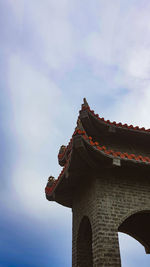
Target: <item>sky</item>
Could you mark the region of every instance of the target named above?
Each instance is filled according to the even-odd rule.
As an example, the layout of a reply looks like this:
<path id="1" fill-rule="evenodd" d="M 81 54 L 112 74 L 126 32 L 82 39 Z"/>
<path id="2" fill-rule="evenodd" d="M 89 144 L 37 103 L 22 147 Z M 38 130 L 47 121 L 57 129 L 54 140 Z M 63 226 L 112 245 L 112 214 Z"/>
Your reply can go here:
<path id="1" fill-rule="evenodd" d="M 62 144 L 66 145 L 73 134 L 83 97 L 86 97 L 91 109 L 106 119 L 150 128 L 149 116 L 150 110 L 150 27 L 150 0 L 81 0 L 30 0 L 0 0 L 0 116 L 1 120 L 0 129 L 0 142 L 1 146 L 0 167 L 0 267 L 71 267 L 72 241 L 72 211 L 68 208 L 46 200 L 44 190 L 48 178 L 51 174 L 57 178 L 61 170 L 57 158 L 59 149 Z M 122 267 L 149 267 L 150 256 L 145 254 L 144 248 L 132 238 L 123 234 L 119 234 L 119 238 L 121 253 Z"/>

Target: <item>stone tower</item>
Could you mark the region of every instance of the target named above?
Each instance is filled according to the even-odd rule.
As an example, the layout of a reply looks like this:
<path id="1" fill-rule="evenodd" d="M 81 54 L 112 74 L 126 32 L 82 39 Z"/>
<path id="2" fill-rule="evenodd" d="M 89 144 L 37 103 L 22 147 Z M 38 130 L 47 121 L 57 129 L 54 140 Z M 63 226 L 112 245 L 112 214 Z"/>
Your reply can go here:
<path id="1" fill-rule="evenodd" d="M 45 189 L 46 197 L 49 201 L 55 201 L 67 207 L 72 207 L 73 219 L 72 267 L 120 267 L 121 265 L 118 238 L 118 231 L 129 234 L 141 243 L 145 248 L 146 253 L 150 253 L 150 129 L 148 130 L 130 125 L 107 121 L 100 117 L 91 110 L 85 98 L 84 103 L 78 117 L 77 126 L 69 143 L 66 147 L 62 146 L 58 154 L 59 164 L 64 167 L 57 180 L 50 178 Z"/>

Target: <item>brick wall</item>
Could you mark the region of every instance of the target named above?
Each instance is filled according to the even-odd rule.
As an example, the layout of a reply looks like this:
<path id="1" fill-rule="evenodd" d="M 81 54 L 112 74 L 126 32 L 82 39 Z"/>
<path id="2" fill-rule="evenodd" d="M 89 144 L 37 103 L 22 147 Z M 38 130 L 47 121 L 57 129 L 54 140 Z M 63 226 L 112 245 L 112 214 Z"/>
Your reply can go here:
<path id="1" fill-rule="evenodd" d="M 149 175 L 144 172 L 140 172 L 136 169 L 129 173 L 121 170 L 113 171 L 110 169 L 102 172 L 100 174 L 92 174 L 87 180 L 84 176 L 84 182 L 74 194 L 73 209 L 72 207 L 73 215 L 73 235 L 72 258 L 72 267 L 86 267 L 84 259 L 83 264 L 81 258 L 80 265 L 77 265 L 77 238 L 79 241 L 79 234 L 80 236 L 79 228 L 83 217 L 87 216 L 91 225 L 92 233 L 92 243 L 93 265 L 95 267 L 120 267 L 121 265 L 119 248 L 118 237 L 118 228 L 123 221 L 129 216 L 139 211 L 146 210 L 150 210 L 150 179 Z M 85 256 L 82 257 L 85 259 Z"/>

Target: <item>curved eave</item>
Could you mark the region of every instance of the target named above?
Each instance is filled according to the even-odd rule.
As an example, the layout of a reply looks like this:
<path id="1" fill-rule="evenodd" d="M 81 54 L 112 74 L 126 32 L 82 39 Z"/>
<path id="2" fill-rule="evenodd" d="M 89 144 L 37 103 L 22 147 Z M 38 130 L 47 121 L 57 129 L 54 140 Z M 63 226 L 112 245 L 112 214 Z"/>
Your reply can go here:
<path id="1" fill-rule="evenodd" d="M 58 161 L 60 166 L 64 166 L 65 165 L 71 151 L 72 147 L 72 138 L 71 138 L 67 146 L 62 154 L 59 153 L 58 156 Z"/>
<path id="2" fill-rule="evenodd" d="M 88 165 L 83 159 L 83 155 L 84 153 L 84 157 L 86 152 L 83 146 L 82 140 L 82 136 L 77 135 L 73 137 L 72 149 L 68 159 L 62 171 L 62 173 L 58 178 L 56 183 L 53 189 L 48 193 L 46 193 L 46 198 L 51 201 L 55 201 L 65 206 L 70 207 L 72 206 L 72 199 L 74 190 L 79 182 L 80 182 L 80 180 L 86 172 L 85 170 L 87 170 L 89 166 Z M 78 166 L 78 168 L 75 167 Z"/>
<path id="3" fill-rule="evenodd" d="M 108 136 L 114 139 L 114 140 L 110 140 L 115 142 L 115 139 L 116 139 L 120 138 L 123 143 L 126 139 L 126 142 L 135 143 L 136 143 L 137 147 L 141 142 L 141 144 L 145 143 L 144 146 L 145 146 L 148 153 L 149 155 L 150 143 L 150 129 L 145 129 L 144 127 L 140 128 L 138 126 L 134 127 L 133 125 L 129 125 L 120 123 L 112 122 L 104 120 L 104 118 L 100 118 L 98 114 L 95 114 L 93 110 L 92 110 L 87 106 L 82 105 L 82 108 L 79 113 L 79 119 L 80 119 L 82 123 L 82 128 L 86 129 L 86 134 L 89 136 L 96 137 L 100 137 L 103 135 Z M 71 138 L 68 145 L 67 146 L 62 154 L 58 153 L 58 161 L 60 165 L 60 166 L 64 166 L 69 156 L 69 154 L 72 148 L 72 138 Z"/>
<path id="4" fill-rule="evenodd" d="M 56 181 L 56 183 L 52 190 L 47 194 L 46 192 L 46 198 L 51 201 L 55 201 L 63 205 L 68 207 L 72 207 L 72 201 L 74 189 L 78 187 L 82 180 L 83 183 L 85 178 L 90 174 L 90 169 L 93 174 L 93 170 L 96 172 L 102 168 L 113 168 L 115 167 L 120 168 L 129 166 L 132 168 L 139 166 L 145 168 L 150 167 L 150 159 L 146 157 L 131 155 L 126 153 L 116 152 L 108 150 L 105 146 L 101 146 L 96 142 L 94 143 L 91 137 L 87 137 L 85 133 L 81 134 L 77 133 L 73 136 L 72 143 L 72 148 L 67 161 L 61 173 Z"/>
<path id="5" fill-rule="evenodd" d="M 123 125 L 122 123 L 110 122 L 108 119 L 107 121 L 102 118 L 100 118 L 98 114 L 96 114 L 88 107 L 82 109 L 79 113 L 80 113 L 79 117 L 82 123 L 82 127 L 86 130 L 86 134 L 89 136 L 92 136 L 95 140 L 99 140 L 102 136 L 108 139 L 108 135 L 109 136 L 110 142 L 110 147 L 113 141 L 115 145 L 116 140 L 120 139 L 120 143 L 121 141 L 124 146 L 125 141 L 127 144 L 134 143 L 135 143 L 138 150 L 138 146 L 142 144 L 143 146 L 143 143 L 145 147 L 149 154 L 150 144 L 150 129 L 146 130 L 144 129 L 146 128 L 139 128 L 138 126 L 134 127 L 131 124 L 130 126 L 126 124 Z M 64 152 L 63 153 L 58 155 L 58 161 L 61 167 L 65 165 L 72 147 L 72 138 L 71 138 Z"/>
<path id="6" fill-rule="evenodd" d="M 111 120 L 105 120 L 104 118 L 100 118 L 98 114 L 95 114 L 93 110 L 92 110 L 88 107 L 84 108 L 83 107 L 81 111 L 80 112 L 80 119 L 82 116 L 82 114 L 86 114 L 87 113 L 91 115 L 93 117 L 98 120 L 100 124 L 107 128 L 111 127 L 111 126 L 116 129 L 119 129 L 131 132 L 134 132 L 146 135 L 148 135 L 146 134 L 150 135 L 150 129 L 145 129 L 144 127 L 140 128 L 139 126 L 135 126 L 135 128 L 133 125 L 123 124 L 121 122 L 117 123 L 115 121 L 111 122 L 109 121 Z M 83 116 L 84 118 L 84 115 Z"/>
<path id="7" fill-rule="evenodd" d="M 105 146 L 100 146 L 97 142 L 93 142 L 92 139 L 88 140 L 85 140 L 84 138 L 85 145 L 88 154 L 91 154 L 91 157 L 95 163 L 96 161 L 98 165 L 101 160 L 103 160 L 104 163 L 104 161 L 111 166 L 119 166 L 119 167 L 127 165 L 134 166 L 132 167 L 137 166 L 150 167 L 150 158 L 146 157 L 138 156 L 136 156 L 132 154 L 124 153 L 120 152 L 116 152 L 112 150 L 108 150 Z"/>

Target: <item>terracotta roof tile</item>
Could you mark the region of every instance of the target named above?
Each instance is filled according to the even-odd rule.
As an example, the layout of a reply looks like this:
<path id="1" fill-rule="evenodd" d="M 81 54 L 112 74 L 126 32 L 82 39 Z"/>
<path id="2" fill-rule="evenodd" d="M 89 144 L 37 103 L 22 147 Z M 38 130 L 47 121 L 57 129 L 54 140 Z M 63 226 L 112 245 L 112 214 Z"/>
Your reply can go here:
<path id="1" fill-rule="evenodd" d="M 69 142 L 63 153 L 59 154 L 61 153 L 58 154 L 58 159 L 60 160 L 64 158 L 66 155 L 67 159 L 63 168 L 57 179 L 53 184 L 51 187 L 47 186 L 45 188 L 45 193 L 48 195 L 52 194 L 59 180 L 62 178 L 65 171 L 68 166 L 70 158 L 72 147 L 73 136 L 77 134 L 82 136 L 90 145 L 96 147 L 97 150 L 102 151 L 107 155 L 109 155 L 113 157 L 118 157 L 122 159 L 134 160 L 143 162 L 150 163 L 150 158 L 148 157 L 143 157 L 142 155 L 128 154 L 127 152 L 123 153 L 119 151 L 109 150 L 104 145 L 100 145 L 99 142 L 95 142 L 93 141 L 91 136 L 87 136 L 85 131 L 79 130 L 81 129 L 76 129 L 73 134 L 72 137 Z M 95 114 L 93 110 L 90 110 L 89 106 L 82 106 L 82 110 L 88 110 L 97 118 L 105 123 L 114 125 L 118 127 L 122 127 L 130 129 L 138 130 L 143 131 L 150 132 L 150 129 L 147 129 L 147 131 L 144 127 L 140 128 L 138 126 L 134 127 L 133 125 L 122 124 L 121 122 L 117 123 L 115 121 L 111 122 L 109 120 L 105 121 L 103 117 L 101 119 L 98 114 Z"/>
<path id="2" fill-rule="evenodd" d="M 118 123 L 114 121 L 112 122 L 109 121 L 111 120 L 106 120 L 102 117 L 103 118 L 99 117 L 99 115 L 94 113 L 94 111 L 89 108 L 91 107 L 82 107 L 82 110 L 87 110 L 91 113 L 98 119 L 106 123 L 107 124 L 116 125 L 114 126 L 130 129 L 137 130 L 139 131 L 150 132 L 150 129 L 145 129 L 145 127 L 141 127 L 141 128 L 138 126 L 129 125 L 125 123 L 126 124 L 122 124 L 121 122 Z"/>
<path id="3" fill-rule="evenodd" d="M 140 155 L 136 156 L 135 154 L 128 154 L 127 152 L 123 153 L 119 151 L 108 150 L 106 147 L 107 146 L 100 146 L 98 142 L 93 142 L 92 137 L 90 137 L 86 136 L 85 131 L 77 130 L 76 130 L 73 135 L 73 136 L 77 134 L 82 135 L 84 139 L 88 141 L 90 145 L 95 146 L 96 146 L 97 149 L 104 152 L 107 155 L 112 155 L 114 157 L 120 157 L 122 159 L 126 158 L 130 160 L 134 159 L 135 160 L 150 163 L 150 158 L 148 157 L 144 157 Z M 50 187 L 47 186 L 45 189 L 45 193 L 48 195 L 52 194 L 58 182 L 64 173 L 67 167 L 69 162 L 70 156 L 71 153 L 70 152 L 68 158 L 64 167 L 59 175 L 57 180 L 55 180 L 54 184 Z M 72 144 L 72 140 L 71 138 L 70 144 Z"/>

